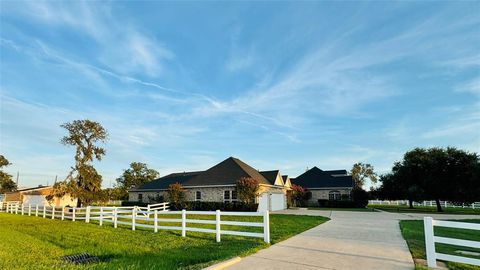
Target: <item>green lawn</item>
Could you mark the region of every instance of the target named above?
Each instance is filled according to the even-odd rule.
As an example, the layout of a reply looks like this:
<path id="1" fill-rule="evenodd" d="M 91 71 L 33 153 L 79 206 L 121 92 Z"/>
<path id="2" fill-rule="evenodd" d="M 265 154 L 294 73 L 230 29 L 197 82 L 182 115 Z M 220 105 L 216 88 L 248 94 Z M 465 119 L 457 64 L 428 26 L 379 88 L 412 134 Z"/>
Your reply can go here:
<path id="1" fill-rule="evenodd" d="M 438 213 L 436 207 L 424 206 L 417 206 L 413 209 L 409 209 L 407 205 L 368 205 L 369 208 L 372 208 L 390 212 L 411 213 L 426 213 L 449 214 L 473 214 L 480 215 L 480 209 L 464 208 L 441 208 L 445 211 Z"/>
<path id="2" fill-rule="evenodd" d="M 237 256 L 246 256 L 268 246 L 262 239 L 222 235 L 222 240 L 219 244 L 215 242 L 215 234 L 188 232 L 184 239 L 179 231 L 171 231 L 159 230 L 158 234 L 150 230 L 139 229 L 132 231 L 126 227 L 114 229 L 110 223 L 101 227 L 96 224 L 87 224 L 81 221 L 73 222 L 68 220 L 62 221 L 10 214 L 0 213 L 0 269 L 150 269 L 199 269 L 223 260 Z M 271 243 L 276 243 L 329 220 L 322 217 L 287 215 L 270 215 Z M 70 265 L 60 262 L 59 257 L 83 252 L 87 252 L 101 258 L 104 262 L 82 266 Z M 263 228 L 254 228 L 230 226 L 226 226 L 228 230 L 259 231 Z M 225 217 L 246 221 L 259 221 L 257 217 Z M 208 227 L 213 225 L 205 225 L 195 224 L 196 227 Z M 188 216 L 188 218 L 201 218 L 197 217 Z"/>
<path id="3" fill-rule="evenodd" d="M 318 207 L 308 207 L 308 210 L 316 210 L 333 211 L 351 211 L 368 212 L 372 212 L 375 210 L 372 208 L 336 208 Z"/>
<path id="4" fill-rule="evenodd" d="M 425 243 L 423 221 L 404 221 L 400 221 L 400 226 L 404 239 L 406 240 L 413 258 L 416 259 L 426 259 L 425 250 Z M 476 241 L 480 241 L 480 234 L 478 231 L 462 229 L 458 229 L 441 227 L 435 227 L 434 235 L 438 236 L 449 237 Z M 479 249 L 442 244 L 436 243 L 436 251 L 440 253 L 451 254 L 453 255 L 470 257 L 480 259 L 480 256 L 472 256 L 456 253 L 457 250 L 463 250 L 476 252 L 480 252 Z M 449 262 L 447 265 L 449 269 L 460 270 L 460 269 L 469 270 L 479 270 L 480 267 Z M 467 222 L 480 223 L 480 220 L 461 220 L 461 222 Z M 418 265 L 416 269 L 428 269 L 419 265 Z"/>

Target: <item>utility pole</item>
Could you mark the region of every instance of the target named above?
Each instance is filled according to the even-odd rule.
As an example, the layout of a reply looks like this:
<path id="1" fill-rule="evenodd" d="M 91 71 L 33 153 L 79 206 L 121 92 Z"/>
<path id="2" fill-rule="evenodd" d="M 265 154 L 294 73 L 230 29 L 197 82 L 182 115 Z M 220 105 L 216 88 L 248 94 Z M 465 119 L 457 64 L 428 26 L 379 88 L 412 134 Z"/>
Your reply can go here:
<path id="1" fill-rule="evenodd" d="M 55 184 L 56 184 L 58 176 L 57 174 L 55 177 L 54 185 Z"/>
<path id="2" fill-rule="evenodd" d="M 17 171 L 16 182 L 18 188 L 19 175 L 19 171 Z"/>

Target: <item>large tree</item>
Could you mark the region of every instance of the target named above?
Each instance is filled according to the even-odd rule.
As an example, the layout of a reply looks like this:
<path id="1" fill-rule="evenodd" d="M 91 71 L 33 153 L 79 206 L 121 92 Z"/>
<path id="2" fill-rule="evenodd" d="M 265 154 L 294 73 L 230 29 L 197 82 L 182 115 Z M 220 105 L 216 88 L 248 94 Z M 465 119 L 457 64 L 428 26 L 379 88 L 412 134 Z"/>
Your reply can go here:
<path id="1" fill-rule="evenodd" d="M 11 164 L 3 155 L 0 155 L 0 193 L 2 193 L 14 191 L 17 189 L 17 184 L 12 180 L 12 176 L 9 174 L 3 171 L 3 168 Z"/>
<path id="2" fill-rule="evenodd" d="M 351 174 L 354 181 L 354 183 L 355 187 L 362 188 L 365 183 L 365 182 L 369 178 L 372 183 L 376 183 L 377 181 L 377 176 L 375 172 L 374 171 L 374 167 L 370 164 L 363 163 L 359 162 L 354 164 L 351 170 Z"/>
<path id="3" fill-rule="evenodd" d="M 101 124 L 90 120 L 76 120 L 72 122 L 60 125 L 67 130 L 68 134 L 62 138 L 61 143 L 68 146 L 74 146 L 76 150 L 74 158 L 75 164 L 67 177 L 64 181 L 55 184 L 53 193 L 49 196 L 50 200 L 54 196 L 59 197 L 66 193 L 70 194 L 73 197 L 78 199 L 77 205 L 88 204 L 102 198 L 101 188 L 102 178 L 98 173 L 92 164 L 94 160 L 100 161 L 107 151 L 102 147 L 98 146 L 99 143 L 105 143 L 108 138 L 108 134 Z"/>
<path id="4" fill-rule="evenodd" d="M 124 171 L 121 177 L 117 178 L 117 187 L 121 189 L 123 193 L 123 197 L 126 197 L 128 189 L 139 186 L 145 183 L 152 181 L 159 176 L 159 172 L 153 169 L 149 169 L 145 163 L 137 162 L 132 162 L 129 168 Z"/>
<path id="5" fill-rule="evenodd" d="M 471 153 L 450 147 L 448 148 L 428 148 L 430 149 L 417 148 L 407 152 L 401 161 L 396 162 L 392 170 L 392 174 L 382 179 L 382 185 L 379 190 L 380 196 L 387 196 L 392 199 L 397 198 L 405 198 L 409 199 L 411 208 L 413 200 L 435 200 L 439 212 L 443 211 L 439 200 L 449 200 L 457 202 L 472 202 L 477 198 L 480 193 L 479 166 L 479 156 L 475 153 Z"/>

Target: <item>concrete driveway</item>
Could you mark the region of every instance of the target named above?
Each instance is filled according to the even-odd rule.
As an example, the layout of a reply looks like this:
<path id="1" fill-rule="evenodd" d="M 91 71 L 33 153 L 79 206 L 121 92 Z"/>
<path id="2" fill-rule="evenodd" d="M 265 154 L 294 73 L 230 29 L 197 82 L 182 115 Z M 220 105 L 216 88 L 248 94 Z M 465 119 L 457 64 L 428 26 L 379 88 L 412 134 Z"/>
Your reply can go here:
<path id="1" fill-rule="evenodd" d="M 359 270 L 366 269 L 370 270 L 375 269 L 414 269 L 414 264 L 406 243 L 401 234 L 398 221 L 404 219 L 423 219 L 423 214 L 404 214 L 380 212 L 326 211 L 304 210 L 286 210 L 277 213 L 283 214 L 316 215 L 330 217 L 330 221 L 270 247 L 243 259 L 238 263 L 226 269 L 273 269 L 277 270 L 286 269 L 351 269 Z M 452 215 L 435 215 L 434 218 L 451 219 Z M 452 216 L 458 218 L 480 218 L 478 216 Z"/>

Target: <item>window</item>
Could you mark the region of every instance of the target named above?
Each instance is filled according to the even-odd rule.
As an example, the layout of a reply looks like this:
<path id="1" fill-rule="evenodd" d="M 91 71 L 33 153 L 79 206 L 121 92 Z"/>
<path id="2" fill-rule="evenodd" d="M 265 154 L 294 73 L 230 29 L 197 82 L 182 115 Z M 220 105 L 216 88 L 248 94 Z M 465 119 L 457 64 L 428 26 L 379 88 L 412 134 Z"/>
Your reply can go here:
<path id="1" fill-rule="evenodd" d="M 224 202 L 230 202 L 237 201 L 237 191 L 235 190 L 225 190 L 224 193 Z"/>
<path id="2" fill-rule="evenodd" d="M 196 191 L 196 198 L 195 196 L 196 201 L 201 201 L 202 197 L 202 195 L 201 191 Z"/>
<path id="3" fill-rule="evenodd" d="M 139 193 L 141 194 L 138 194 L 138 200 L 139 202 L 143 202 L 143 194 Z"/>
<path id="4" fill-rule="evenodd" d="M 338 191 L 330 191 L 329 194 L 329 200 L 340 200 L 341 198 L 340 192 Z"/>

